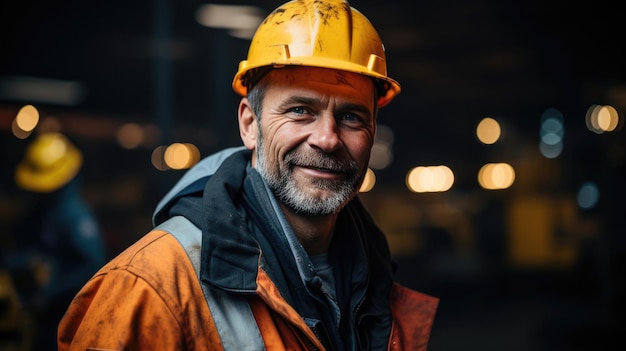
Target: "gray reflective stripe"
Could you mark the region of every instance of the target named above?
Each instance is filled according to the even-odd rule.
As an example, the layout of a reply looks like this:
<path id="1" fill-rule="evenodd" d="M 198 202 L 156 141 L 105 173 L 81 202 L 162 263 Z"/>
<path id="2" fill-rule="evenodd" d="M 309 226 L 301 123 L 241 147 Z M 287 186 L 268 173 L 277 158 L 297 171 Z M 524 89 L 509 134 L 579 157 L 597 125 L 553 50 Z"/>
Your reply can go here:
<path id="1" fill-rule="evenodd" d="M 205 299 L 209 307 L 222 343 L 224 350 L 230 351 L 245 350 L 243 351 L 266 350 L 255 319 L 246 298 L 231 294 L 218 289 L 213 289 L 201 283 Z M 155 228 L 168 232 L 178 240 L 187 253 L 194 267 L 196 274 L 199 280 L 202 234 L 200 229 L 183 216 L 175 216 L 162 223 Z"/>
<path id="2" fill-rule="evenodd" d="M 201 241 L 202 237 L 201 230 L 198 228 L 191 222 L 183 216 L 175 216 L 158 225 L 155 229 L 163 230 L 173 235 L 180 243 L 188 255 L 193 265 L 197 276 L 199 279 L 199 274 L 201 250 Z"/>

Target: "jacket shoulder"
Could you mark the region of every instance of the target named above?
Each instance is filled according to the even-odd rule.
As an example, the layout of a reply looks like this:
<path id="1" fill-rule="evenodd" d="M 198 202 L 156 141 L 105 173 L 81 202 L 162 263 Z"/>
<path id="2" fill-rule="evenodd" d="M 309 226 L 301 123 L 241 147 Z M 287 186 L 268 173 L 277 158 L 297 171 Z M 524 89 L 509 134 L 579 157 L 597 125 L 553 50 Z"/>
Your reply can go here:
<path id="1" fill-rule="evenodd" d="M 164 230 L 154 229 L 149 232 L 119 254 L 101 269 L 97 274 L 105 274 L 114 270 L 127 270 L 132 273 L 142 276 L 146 275 L 149 277 L 155 272 L 160 271 L 163 266 L 167 263 L 179 266 L 184 266 L 185 260 L 188 260 L 185 252 L 174 236 Z M 155 267 L 148 270 L 147 267 Z"/>
<path id="2" fill-rule="evenodd" d="M 174 306 L 184 304 L 193 296 L 202 297 L 202 291 L 194 269 L 185 250 L 174 236 L 163 230 L 155 229 L 145 235 L 112 260 L 99 271 L 97 275 L 123 274 L 125 272 L 145 282 L 163 299 L 166 304 Z"/>
<path id="3" fill-rule="evenodd" d="M 91 348 L 116 349 L 135 348 L 157 350 L 187 350 L 193 345 L 219 345 L 215 327 L 193 267 L 184 249 L 173 236 L 163 230 L 152 230 L 105 265 L 78 293 L 70 305 L 59 325 L 59 350 L 74 350 Z"/>

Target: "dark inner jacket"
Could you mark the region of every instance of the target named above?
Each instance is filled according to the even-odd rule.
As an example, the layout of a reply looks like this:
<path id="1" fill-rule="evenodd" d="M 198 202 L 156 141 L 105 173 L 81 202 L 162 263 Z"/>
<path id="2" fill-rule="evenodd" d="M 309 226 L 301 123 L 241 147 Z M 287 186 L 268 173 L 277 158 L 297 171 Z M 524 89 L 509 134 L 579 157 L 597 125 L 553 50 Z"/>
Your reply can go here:
<path id="1" fill-rule="evenodd" d="M 336 301 L 341 312 L 340 324 L 336 322 L 334 309 L 322 289 L 321 279 L 317 276 L 310 260 L 298 242 L 295 251 L 289 243 L 291 233 L 285 233 L 261 177 L 250 165 L 250 151 L 244 150 L 235 153 L 226 159 L 213 175 L 199 179 L 178 194 L 156 217 L 157 224 L 172 216 L 182 215 L 202 229 L 202 253 L 200 275 L 203 284 L 235 294 L 254 294 L 259 256 L 262 267 L 275 283 L 283 297 L 303 318 L 329 350 L 386 350 L 391 327 L 391 314 L 389 306 L 389 295 L 392 283 L 393 266 L 385 237 L 357 197 L 341 211 L 329 252 L 329 260 L 334 270 L 336 286 Z"/>

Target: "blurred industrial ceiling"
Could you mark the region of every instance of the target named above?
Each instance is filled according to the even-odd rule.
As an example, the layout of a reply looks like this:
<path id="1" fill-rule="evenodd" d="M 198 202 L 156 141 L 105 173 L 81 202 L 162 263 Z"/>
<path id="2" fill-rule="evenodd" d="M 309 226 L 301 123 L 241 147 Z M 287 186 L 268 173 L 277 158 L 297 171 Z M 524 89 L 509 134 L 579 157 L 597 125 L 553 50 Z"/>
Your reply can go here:
<path id="1" fill-rule="evenodd" d="M 584 113 L 591 104 L 611 104 L 623 112 L 626 108 L 626 73 L 619 47 L 625 34 L 617 5 L 605 0 L 581 3 L 561 1 L 515 0 L 372 1 L 354 0 L 350 4 L 365 14 L 379 31 L 387 50 L 389 74 L 402 84 L 403 91 L 393 103 L 381 110 L 380 123 L 390 126 L 395 132 L 395 161 L 403 170 L 414 163 L 454 162 L 482 152 L 473 135 L 473 129 L 481 117 L 492 116 L 501 121 L 509 138 L 536 138 L 541 113 L 549 107 L 562 111 L 568 129 L 584 128 Z M 207 1 L 142 0 L 93 2 L 74 0 L 4 0 L 0 8 L 0 106 L 17 106 L 24 103 L 37 103 L 8 94 L 6 87 L 16 78 L 50 79 L 73 84 L 80 90 L 64 95 L 66 103 L 40 102 L 39 107 L 58 115 L 77 116 L 85 119 L 96 116 L 127 121 L 155 123 L 167 130 L 165 139 L 203 139 L 205 152 L 238 142 L 235 119 L 237 98 L 229 86 L 239 61 L 245 57 L 248 41 L 230 36 L 223 30 L 205 27 L 196 22 L 196 10 Z M 238 1 L 237 4 L 257 6 L 266 14 L 284 1 Z M 216 1 L 223 4 L 235 4 L 231 1 Z"/>

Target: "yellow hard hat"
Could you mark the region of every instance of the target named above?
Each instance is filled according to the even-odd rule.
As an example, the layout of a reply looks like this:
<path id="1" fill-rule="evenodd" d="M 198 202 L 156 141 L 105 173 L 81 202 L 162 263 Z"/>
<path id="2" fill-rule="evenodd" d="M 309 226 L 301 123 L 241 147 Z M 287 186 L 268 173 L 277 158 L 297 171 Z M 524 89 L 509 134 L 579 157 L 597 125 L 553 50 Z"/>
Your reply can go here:
<path id="1" fill-rule="evenodd" d="M 329 68 L 358 73 L 373 77 L 380 83 L 378 105 L 382 107 L 391 101 L 401 90 L 398 82 L 387 76 L 386 57 L 384 46 L 376 30 L 367 18 L 357 10 L 351 7 L 347 1 L 339 0 L 296 0 L 285 3 L 270 14 L 258 28 L 250 44 L 247 59 L 240 62 L 239 67 L 232 84 L 234 91 L 240 95 L 245 97 L 249 85 L 254 82 L 254 72 L 263 67 L 281 67 L 287 65 L 297 65 Z"/>
<path id="2" fill-rule="evenodd" d="M 30 144 L 25 153 L 24 159 L 20 163 L 16 169 L 15 178 L 16 183 L 22 188 L 30 191 L 47 193 L 56 190 L 69 182 L 78 172 L 82 164 L 82 154 L 65 136 L 59 133 L 46 133 L 40 135 Z"/>

